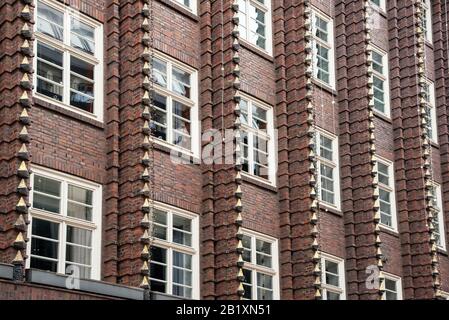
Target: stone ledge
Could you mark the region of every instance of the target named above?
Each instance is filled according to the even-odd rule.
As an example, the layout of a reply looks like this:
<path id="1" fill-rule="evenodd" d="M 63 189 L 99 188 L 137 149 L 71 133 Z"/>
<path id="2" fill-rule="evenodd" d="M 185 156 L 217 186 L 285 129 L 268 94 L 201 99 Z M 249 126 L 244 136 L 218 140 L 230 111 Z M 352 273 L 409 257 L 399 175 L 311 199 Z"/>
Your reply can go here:
<path id="1" fill-rule="evenodd" d="M 5 279 L 12 280 L 13 278 L 13 265 L 6 264 L 0 263 L 0 278 Z"/>

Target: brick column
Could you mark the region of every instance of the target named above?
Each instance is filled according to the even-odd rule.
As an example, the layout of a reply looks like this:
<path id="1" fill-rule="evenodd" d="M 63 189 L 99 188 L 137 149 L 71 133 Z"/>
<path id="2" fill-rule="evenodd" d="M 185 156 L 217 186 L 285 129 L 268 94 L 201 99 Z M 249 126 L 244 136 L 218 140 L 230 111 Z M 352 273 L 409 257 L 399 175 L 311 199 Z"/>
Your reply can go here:
<path id="1" fill-rule="evenodd" d="M 7 0 L 0 3 L 0 46 L 2 50 L 0 54 L 0 91 L 2 95 L 0 106 L 0 183 L 1 187 L 0 192 L 0 262 L 15 264 L 14 278 L 22 281 L 24 274 L 26 240 L 26 225 L 28 221 L 28 202 L 29 184 L 28 180 L 30 172 L 29 164 L 30 156 L 28 149 L 29 137 L 27 128 L 30 124 L 29 112 L 33 102 L 32 97 L 33 49 L 33 7 L 31 1 L 27 0 L 17 1 Z"/>

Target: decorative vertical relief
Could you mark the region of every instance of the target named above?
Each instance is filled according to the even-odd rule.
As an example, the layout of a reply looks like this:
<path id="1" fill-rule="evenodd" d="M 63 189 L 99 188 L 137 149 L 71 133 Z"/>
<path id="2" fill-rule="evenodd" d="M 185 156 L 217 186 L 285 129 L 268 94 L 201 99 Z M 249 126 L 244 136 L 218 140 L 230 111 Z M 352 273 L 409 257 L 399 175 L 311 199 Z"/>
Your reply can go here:
<path id="1" fill-rule="evenodd" d="M 304 0 L 304 29 L 305 51 L 305 57 L 306 95 L 307 127 L 308 125 L 307 135 L 309 140 L 308 145 L 309 153 L 308 157 L 310 162 L 309 171 L 309 181 L 311 205 L 310 208 L 310 223 L 312 227 L 311 237 L 312 235 L 313 269 L 315 293 L 315 299 L 322 299 L 321 286 L 321 261 L 320 256 L 319 233 L 318 229 L 320 213 L 318 193 L 318 187 L 317 148 L 317 135 L 315 117 L 314 90 L 314 86 L 312 81 L 313 73 L 312 32 L 312 14 L 310 0 Z"/>
<path id="2" fill-rule="evenodd" d="M 236 237 L 237 239 L 237 243 L 236 254 L 238 255 L 237 266 L 238 272 L 236 276 L 239 283 L 237 293 L 241 300 L 245 292 L 243 285 L 244 278 L 243 271 L 244 262 L 242 257 L 243 251 L 242 239 L 243 235 L 241 228 L 243 223 L 242 216 L 243 207 L 242 204 L 242 191 L 241 187 L 242 181 L 241 175 L 242 167 L 242 152 L 241 145 L 242 141 L 240 115 L 241 111 L 240 106 L 240 97 L 239 93 L 240 85 L 239 48 L 240 50 L 239 37 L 239 16 L 238 18 L 239 6 L 238 1 L 234 0 L 232 4 L 232 26 L 233 24 L 232 33 L 233 67 L 232 71 L 233 75 L 233 85 L 234 93 L 233 98 L 235 106 L 234 108 L 235 120 L 234 126 L 235 144 L 235 180 L 236 188 L 234 195 L 236 203 L 235 208 L 236 213 L 235 222 L 237 229 Z"/>
<path id="3" fill-rule="evenodd" d="M 154 23 L 153 0 L 143 0 L 143 4 L 141 9 L 143 36 L 142 41 L 143 47 L 142 56 L 142 73 L 143 79 L 142 84 L 143 88 L 142 103 L 142 112 L 141 112 L 143 127 L 142 126 L 143 139 L 141 144 L 142 154 L 141 162 L 143 170 L 141 176 L 142 213 L 143 217 L 140 223 L 143 232 L 140 240 L 142 244 L 141 258 L 142 262 L 141 272 L 142 276 L 140 287 L 148 291 L 150 290 L 149 273 L 150 272 L 149 265 L 151 257 L 150 253 L 152 234 L 151 230 L 153 218 L 153 201 L 154 167 L 154 151 L 152 139 L 150 137 L 151 131 L 150 127 L 151 115 L 150 108 L 153 103 L 153 81 L 152 77 L 153 63 L 153 41 Z"/>
<path id="4" fill-rule="evenodd" d="M 383 256 L 381 248 L 382 243 L 380 237 L 380 218 L 381 220 L 377 169 L 377 161 L 375 157 L 376 151 L 374 129 L 375 131 L 374 120 L 374 116 L 373 112 L 374 108 L 373 68 L 372 51 L 372 46 L 371 33 L 373 24 L 371 15 L 371 5 L 369 0 L 365 0 L 364 5 L 365 39 L 365 49 L 368 81 L 367 83 L 369 116 L 369 140 L 370 148 L 369 148 L 372 180 L 373 196 L 374 205 L 373 206 L 374 217 L 373 218 L 375 238 L 376 256 L 377 266 L 379 270 L 379 288 L 378 293 L 380 299 L 384 299 L 385 287 L 385 278 L 383 274 L 383 263 L 382 258 Z"/>
<path id="5" fill-rule="evenodd" d="M 427 94 L 426 67 L 425 37 L 424 14 L 423 8 L 424 0 L 417 0 L 414 2 L 415 26 L 415 32 L 417 39 L 416 44 L 417 48 L 418 70 L 418 82 L 419 88 L 418 97 L 419 101 L 418 105 L 420 118 L 421 140 L 423 166 L 424 174 L 424 187 L 426 206 L 427 224 L 429 235 L 429 241 L 431 260 L 433 285 L 435 297 L 438 298 L 442 297 L 440 278 L 438 253 L 435 235 L 435 228 L 433 223 L 434 219 L 434 214 L 437 214 L 434 205 L 433 181 L 432 154 L 432 149 L 428 127 L 431 122 L 428 111 L 430 107 L 426 98 Z"/>
<path id="6" fill-rule="evenodd" d="M 20 47 L 23 57 L 20 64 L 20 69 L 22 76 L 20 83 L 21 94 L 18 100 L 22 110 L 19 116 L 20 130 L 18 134 L 18 138 L 20 142 L 20 146 L 17 152 L 18 165 L 17 176 L 19 182 L 17 188 L 17 197 L 18 201 L 16 207 L 17 218 L 14 224 L 17 235 L 13 243 L 13 247 L 17 250 L 16 254 L 12 262 L 15 267 L 14 276 L 16 280 L 22 280 L 24 275 L 24 269 L 26 257 L 26 244 L 28 241 L 26 234 L 27 224 L 29 223 L 28 214 L 28 210 L 30 205 L 28 199 L 30 187 L 29 184 L 30 170 L 29 166 L 30 162 L 29 144 L 30 140 L 28 129 L 31 122 L 29 116 L 29 112 L 33 103 L 32 94 L 33 84 L 32 86 L 33 63 L 33 25 L 32 16 L 33 4 L 27 0 L 22 0 L 22 9 L 20 15 L 20 19 L 24 22 L 20 33 L 22 42 Z"/>

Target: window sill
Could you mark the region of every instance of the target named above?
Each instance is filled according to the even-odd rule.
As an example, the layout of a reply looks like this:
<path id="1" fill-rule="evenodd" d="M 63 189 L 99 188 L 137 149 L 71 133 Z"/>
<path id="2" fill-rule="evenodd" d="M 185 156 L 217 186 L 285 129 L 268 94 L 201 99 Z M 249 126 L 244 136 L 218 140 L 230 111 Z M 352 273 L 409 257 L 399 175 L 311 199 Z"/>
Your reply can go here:
<path id="1" fill-rule="evenodd" d="M 242 171 L 242 177 L 243 181 L 256 186 L 267 190 L 276 193 L 278 190 L 278 188 L 270 182 L 268 181 L 261 181 L 261 180 L 254 177 L 253 177 L 245 172 Z"/>
<path id="2" fill-rule="evenodd" d="M 394 237 L 399 238 L 399 235 L 398 231 L 391 228 L 385 226 L 379 223 L 379 226 L 382 232 L 383 232 Z"/>
<path id="3" fill-rule="evenodd" d="M 337 96 L 337 92 L 335 88 L 334 88 L 330 85 L 320 81 L 321 80 L 318 80 L 314 77 L 312 77 L 312 81 L 313 83 L 317 88 L 318 89 L 325 91 L 334 96 Z M 313 91 L 316 92 L 316 91 L 317 90 Z"/>
<path id="4" fill-rule="evenodd" d="M 239 40 L 241 46 L 255 54 L 272 63 L 274 63 L 274 58 L 267 52 L 263 50 L 252 44 L 246 40 L 240 37 Z"/>
<path id="5" fill-rule="evenodd" d="M 157 139 L 153 138 L 150 141 L 152 142 L 154 149 L 168 154 L 169 156 L 173 152 L 180 153 L 178 152 L 182 153 L 182 156 L 180 160 L 184 161 L 188 160 L 190 165 L 191 164 L 201 164 L 201 159 L 191 153 L 187 151 L 176 149 L 172 146 Z"/>
<path id="6" fill-rule="evenodd" d="M 339 217 L 342 217 L 343 215 L 342 211 L 336 208 L 329 205 L 325 204 L 321 201 L 319 202 L 320 210 L 321 211 L 326 213 L 330 213 Z"/>
<path id="7" fill-rule="evenodd" d="M 442 255 L 447 257 L 448 255 L 448 253 L 446 249 L 441 247 L 437 247 L 437 252 Z"/>
<path id="8" fill-rule="evenodd" d="M 74 111 L 64 108 L 56 104 L 48 102 L 44 100 L 35 94 L 34 93 L 33 99 L 35 103 L 36 104 L 46 109 L 59 113 L 77 120 L 83 122 L 87 123 L 98 128 L 104 129 L 104 125 L 103 123 L 99 121 L 83 115 Z"/>
<path id="9" fill-rule="evenodd" d="M 14 280 L 13 279 L 14 269 L 13 265 L 6 264 L 0 263 L 0 279 Z"/>
<path id="10" fill-rule="evenodd" d="M 378 118 L 390 124 L 392 124 L 392 119 L 378 111 L 374 109 L 373 110 L 373 114 Z"/>
<path id="11" fill-rule="evenodd" d="M 184 7 L 180 4 L 178 4 L 171 0 L 157 0 L 160 2 L 171 8 L 176 11 L 186 16 L 192 20 L 196 22 L 199 22 L 199 18 L 196 14 L 191 11 L 190 11 Z M 198 10 L 200 8 L 197 8 L 197 12 Z"/>

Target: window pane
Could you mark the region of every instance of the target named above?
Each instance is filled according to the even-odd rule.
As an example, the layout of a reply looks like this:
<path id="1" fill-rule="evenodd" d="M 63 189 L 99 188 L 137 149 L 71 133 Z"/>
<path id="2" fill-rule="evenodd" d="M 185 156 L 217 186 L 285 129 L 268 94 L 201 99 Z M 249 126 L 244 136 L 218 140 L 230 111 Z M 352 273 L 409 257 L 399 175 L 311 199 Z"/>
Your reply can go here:
<path id="1" fill-rule="evenodd" d="M 161 282 L 153 280 L 150 281 L 151 289 L 153 291 L 165 293 L 166 291 L 166 283 Z"/>
<path id="2" fill-rule="evenodd" d="M 30 267 L 36 269 L 49 271 L 53 272 L 57 272 L 58 264 L 56 261 L 52 261 L 48 260 L 40 259 L 36 257 L 31 257 Z"/>
<path id="3" fill-rule="evenodd" d="M 316 36 L 320 39 L 326 42 L 328 41 L 328 22 L 317 16 L 316 15 L 315 28 L 315 36 Z"/>
<path id="4" fill-rule="evenodd" d="M 174 68 L 173 69 L 173 70 L 172 90 L 179 94 L 188 98 L 190 98 L 191 94 L 190 89 L 190 74 L 187 72 Z"/>
<path id="5" fill-rule="evenodd" d="M 32 221 L 32 235 L 34 235 L 51 239 L 58 240 L 59 238 L 59 224 L 35 218 L 33 218 Z"/>
<path id="6" fill-rule="evenodd" d="M 50 195 L 58 197 L 60 196 L 60 187 L 61 183 L 59 181 L 47 178 L 41 176 L 35 175 L 34 180 L 34 190 L 37 191 Z"/>
<path id="7" fill-rule="evenodd" d="M 60 51 L 47 45 L 41 44 L 43 43 L 38 42 L 37 45 L 37 57 L 49 62 L 58 66 L 63 66 L 63 52 Z"/>
<path id="8" fill-rule="evenodd" d="M 80 75 L 89 79 L 94 79 L 94 65 L 92 65 L 88 63 L 73 56 L 71 56 L 70 59 L 70 70 Z"/>
<path id="9" fill-rule="evenodd" d="M 92 221 L 92 207 L 90 207 L 80 204 L 69 201 L 67 203 L 67 215 L 72 217 L 89 221 Z"/>
<path id="10" fill-rule="evenodd" d="M 71 92 L 70 95 L 70 105 L 81 109 L 88 112 L 93 113 L 93 108 L 94 100 L 92 97 L 80 94 L 75 92 Z"/>
<path id="11" fill-rule="evenodd" d="M 376 71 L 381 74 L 383 74 L 383 59 L 382 55 L 374 51 L 372 51 L 373 67 L 374 71 Z"/>
<path id="12" fill-rule="evenodd" d="M 78 246 L 66 245 L 66 260 L 70 262 L 80 263 L 81 264 L 90 265 L 91 263 L 91 249 Z"/>
<path id="13" fill-rule="evenodd" d="M 92 202 L 93 192 L 84 188 L 79 187 L 71 185 L 69 185 L 68 188 L 68 197 L 69 199 L 89 205 L 92 205 Z"/>
<path id="14" fill-rule="evenodd" d="M 72 74 L 70 80 L 70 87 L 75 90 L 91 97 L 95 96 L 94 95 L 94 83 L 91 81 L 76 76 Z"/>
<path id="15" fill-rule="evenodd" d="M 173 265 L 182 268 L 191 270 L 192 268 L 192 256 L 187 254 L 182 253 L 175 251 L 173 251 Z"/>
<path id="16" fill-rule="evenodd" d="M 66 274 L 73 274 L 73 271 L 71 270 L 78 270 L 80 278 L 84 279 L 88 279 L 91 278 L 91 267 L 86 266 L 82 266 L 68 263 L 66 265 Z M 70 266 L 70 270 L 69 268 Z"/>
<path id="17" fill-rule="evenodd" d="M 257 239 L 256 240 L 256 250 L 259 252 L 265 253 L 266 254 L 271 255 L 271 244 L 272 243 Z"/>
<path id="18" fill-rule="evenodd" d="M 166 251 L 168 250 L 159 247 L 153 246 L 151 246 L 151 261 L 156 261 L 165 264 L 167 260 L 166 259 Z"/>
<path id="19" fill-rule="evenodd" d="M 193 235 L 189 234 L 175 230 L 173 230 L 173 242 L 188 246 L 191 246 L 192 240 L 192 236 Z"/>
<path id="20" fill-rule="evenodd" d="M 252 281 L 252 272 L 251 270 L 243 269 L 244 281 L 243 279 L 244 285 L 244 291 L 245 289 L 244 296 L 242 296 L 246 299 L 252 299 L 252 285 L 251 287 Z"/>
<path id="21" fill-rule="evenodd" d="M 90 53 L 94 53 L 95 46 L 94 45 L 94 28 L 93 28 L 78 20 L 73 17 L 71 19 L 71 45 L 76 48 L 78 48 L 86 52 Z"/>
<path id="22" fill-rule="evenodd" d="M 61 101 L 63 100 L 63 89 L 62 87 L 39 78 L 37 80 L 37 86 L 36 90 L 40 93 L 49 97 L 56 100 Z M 38 75 L 39 73 L 39 65 L 38 63 Z"/>
<path id="23" fill-rule="evenodd" d="M 167 131 L 166 127 L 167 123 L 167 119 L 166 115 L 167 111 L 167 98 L 164 96 L 158 94 L 154 94 L 153 101 L 155 108 L 152 108 L 151 113 L 151 133 L 154 137 L 167 141 Z"/>
<path id="24" fill-rule="evenodd" d="M 152 263 L 151 262 L 150 273 L 150 277 L 162 280 L 166 280 L 166 266 L 158 264 Z"/>
<path id="25" fill-rule="evenodd" d="M 60 213 L 60 199 L 57 199 L 46 196 L 35 192 L 33 195 L 33 208 L 39 209 L 55 213 Z"/>
<path id="26" fill-rule="evenodd" d="M 174 228 L 190 232 L 191 230 L 191 219 L 183 217 L 177 215 L 173 215 L 173 228 Z"/>
<path id="27" fill-rule="evenodd" d="M 320 156 L 331 161 L 333 160 L 333 151 L 332 153 L 333 148 L 332 144 L 332 140 L 320 134 Z"/>
<path id="28" fill-rule="evenodd" d="M 157 84 L 163 87 L 167 87 L 167 66 L 165 62 L 155 58 L 153 61 L 153 81 Z"/>
<path id="29" fill-rule="evenodd" d="M 192 290 L 193 289 L 181 286 L 173 285 L 173 293 L 174 295 L 189 298 L 191 298 Z"/>
<path id="30" fill-rule="evenodd" d="M 92 231 L 78 228 L 70 226 L 67 226 L 67 242 L 68 242 L 81 245 L 90 247 L 92 243 Z"/>
<path id="31" fill-rule="evenodd" d="M 58 257 L 58 243 L 56 242 L 36 238 L 32 237 L 31 246 L 31 254 L 49 258 L 57 259 Z"/>
<path id="32" fill-rule="evenodd" d="M 327 300 L 340 300 L 340 294 L 328 291 L 327 292 Z"/>
<path id="33" fill-rule="evenodd" d="M 63 13 L 55 9 L 40 2 L 37 2 L 37 17 L 38 15 L 37 24 L 37 30 L 49 36 L 59 40 L 63 40 Z"/>

